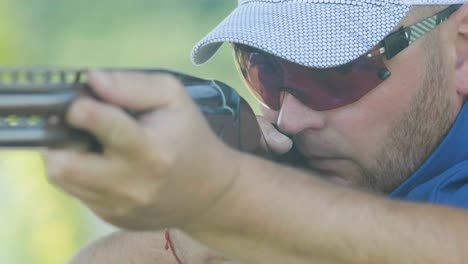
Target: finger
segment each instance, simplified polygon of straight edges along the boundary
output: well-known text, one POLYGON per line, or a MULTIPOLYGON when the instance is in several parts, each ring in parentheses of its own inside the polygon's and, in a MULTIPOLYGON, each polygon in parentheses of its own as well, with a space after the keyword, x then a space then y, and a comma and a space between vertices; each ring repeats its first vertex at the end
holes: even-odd
MULTIPOLYGON (((89 192, 101 193, 114 183, 112 175, 116 175, 120 171, 116 163, 108 159, 101 155, 83 153, 67 150, 49 150, 41 154, 45 165, 45 170, 48 180, 68 192, 74 194, 82 193, 82 188, 91 191, 89 192)), ((91 195, 85 195, 90 199, 91 195)))
POLYGON ((80 186, 66 182, 61 182, 60 185, 54 182, 52 182, 53 184, 65 193, 72 196, 86 204, 94 204, 99 203, 102 197, 102 193, 95 190, 91 190, 87 188, 84 188, 80 186))
POLYGON ((90 98, 82 98, 73 103, 67 113, 67 120, 71 125, 85 130, 96 136, 100 143, 104 145, 105 149, 110 151, 114 150, 124 154, 132 155, 140 151, 143 131, 139 126, 136 120, 126 113, 120 108, 103 103, 90 98))
POLYGON ((104 100, 112 104, 138 111, 147 111, 164 107, 177 105, 187 101, 189 97, 185 90, 183 84, 170 74, 155 74, 132 72, 115 72, 89 71, 89 82, 93 90, 104 100))
POLYGON ((260 104, 260 111, 263 117, 271 123, 274 124, 276 124, 279 116, 279 111, 276 111, 271 109, 267 107, 262 104, 260 104))
POLYGON ((279 155, 287 153, 292 147, 293 143, 291 139, 285 135, 279 132, 268 120, 261 116, 257 116, 257 118, 263 137, 262 143, 266 150, 275 154, 279 155))

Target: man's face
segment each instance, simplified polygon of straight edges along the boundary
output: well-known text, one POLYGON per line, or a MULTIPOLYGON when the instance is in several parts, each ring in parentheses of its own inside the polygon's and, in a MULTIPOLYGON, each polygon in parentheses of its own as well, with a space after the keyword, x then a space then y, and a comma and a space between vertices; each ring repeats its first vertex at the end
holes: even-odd
MULTIPOLYGON (((305 157, 311 169, 326 177, 346 184, 381 192, 390 192, 415 171, 438 144, 448 130, 461 106, 461 102, 453 91, 453 70, 442 58, 443 47, 436 44, 429 48, 423 44, 429 38, 423 38, 386 63, 392 76, 355 103, 334 110, 319 112, 308 108, 291 95, 286 95, 277 120, 279 129, 286 134, 294 135, 294 142, 299 150, 305 157)), ((402 24, 409 25, 408 21, 403 21, 402 24)))

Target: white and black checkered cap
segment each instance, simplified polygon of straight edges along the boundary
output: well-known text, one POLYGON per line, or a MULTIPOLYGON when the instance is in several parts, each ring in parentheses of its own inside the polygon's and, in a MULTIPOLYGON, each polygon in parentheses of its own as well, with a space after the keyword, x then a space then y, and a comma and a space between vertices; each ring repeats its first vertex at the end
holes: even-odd
POLYGON ((325 68, 344 64, 362 55, 384 38, 391 30, 395 28, 413 5, 444 5, 464 3, 468 0, 239 0, 239 6, 210 33, 195 46, 192 52, 192 59, 195 64, 202 64, 212 57, 224 42, 240 43, 252 46, 305 66, 325 68))

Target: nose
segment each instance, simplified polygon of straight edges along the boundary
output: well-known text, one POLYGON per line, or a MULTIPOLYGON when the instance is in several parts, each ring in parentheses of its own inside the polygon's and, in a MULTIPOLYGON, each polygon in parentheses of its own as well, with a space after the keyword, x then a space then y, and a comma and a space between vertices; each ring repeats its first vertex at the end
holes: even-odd
POLYGON ((323 112, 317 111, 310 108, 305 105, 295 97, 288 93, 287 92, 284 96, 278 118, 277 123, 278 129, 283 133, 287 135, 294 135, 300 132, 305 129, 320 129, 324 128, 325 124, 325 116, 323 112))

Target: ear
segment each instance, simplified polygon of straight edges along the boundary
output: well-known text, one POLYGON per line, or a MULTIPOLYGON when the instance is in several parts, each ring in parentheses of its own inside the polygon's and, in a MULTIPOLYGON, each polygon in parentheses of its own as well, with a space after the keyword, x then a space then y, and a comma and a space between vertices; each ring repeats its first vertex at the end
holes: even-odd
POLYGON ((455 84, 457 93, 462 96, 468 96, 468 4, 464 4, 454 15, 454 19, 456 24, 457 33, 456 46, 456 61, 455 84))

